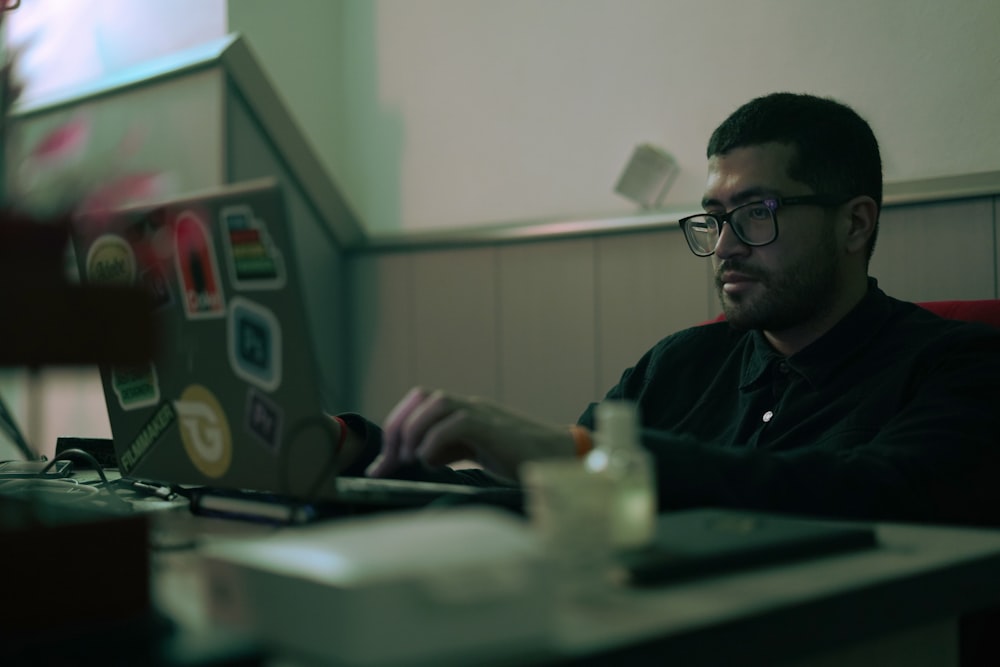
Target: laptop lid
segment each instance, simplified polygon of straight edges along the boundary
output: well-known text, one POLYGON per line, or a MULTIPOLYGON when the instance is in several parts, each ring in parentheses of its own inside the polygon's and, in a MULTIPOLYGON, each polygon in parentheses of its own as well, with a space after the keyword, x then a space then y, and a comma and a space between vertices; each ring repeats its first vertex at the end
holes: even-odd
POLYGON ((107 366, 100 369, 116 455, 123 475, 164 483, 270 490, 295 496, 315 496, 334 475, 332 434, 322 409, 319 384, 290 227, 281 188, 271 179, 238 184, 151 205, 119 210, 110 219, 84 218, 73 234, 80 276, 87 282, 118 282, 143 285, 152 293, 160 342, 155 360, 139 366, 107 366))

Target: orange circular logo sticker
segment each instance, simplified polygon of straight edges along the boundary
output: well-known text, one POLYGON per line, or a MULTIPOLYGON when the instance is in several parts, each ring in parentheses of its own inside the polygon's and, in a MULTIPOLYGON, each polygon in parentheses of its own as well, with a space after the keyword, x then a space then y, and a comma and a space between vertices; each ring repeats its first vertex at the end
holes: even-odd
POLYGON ((221 477, 229 468, 232 458, 232 444, 230 428, 222 407, 212 393, 202 385, 189 385, 174 403, 179 423, 182 440, 189 459, 205 475, 212 478, 221 477))

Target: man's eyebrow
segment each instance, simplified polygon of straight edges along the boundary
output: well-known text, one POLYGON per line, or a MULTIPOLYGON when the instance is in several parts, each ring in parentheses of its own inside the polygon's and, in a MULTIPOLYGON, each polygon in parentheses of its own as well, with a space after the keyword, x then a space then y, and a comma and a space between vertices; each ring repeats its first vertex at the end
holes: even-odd
MULTIPOLYGON (((731 198, 735 206, 769 197, 775 197, 779 196, 775 190, 761 186, 755 186, 741 191, 737 193, 731 198)), ((701 203, 703 210, 712 207, 723 207, 723 202, 717 198, 709 197, 704 197, 701 203)))

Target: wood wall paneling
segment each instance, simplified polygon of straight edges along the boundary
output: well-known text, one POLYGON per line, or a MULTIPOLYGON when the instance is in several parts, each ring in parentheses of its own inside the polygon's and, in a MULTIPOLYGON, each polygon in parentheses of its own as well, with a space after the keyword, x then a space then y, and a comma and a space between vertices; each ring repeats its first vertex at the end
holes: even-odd
POLYGON ((415 317, 413 331, 414 370, 416 383, 431 388, 499 399, 498 355, 497 252, 496 248, 470 248, 416 253, 413 258, 412 278, 413 312, 415 317))
POLYGON ((712 314, 706 295, 706 264, 710 266, 711 261, 693 256, 679 231, 665 229, 660 231, 607 236, 597 240, 597 351, 598 383, 602 393, 615 384, 624 370, 635 363, 658 340, 671 333, 709 318, 712 314))
POLYGON ((413 332, 415 327, 413 289, 413 256, 409 254, 357 255, 349 260, 349 275, 353 290, 354 300, 350 311, 350 353, 355 381, 355 405, 350 407, 378 423, 382 420, 400 397, 416 382, 413 332))
POLYGON ((996 270, 997 252, 995 248, 992 197, 965 200, 896 206, 883 210, 878 240, 869 270, 886 292, 898 298, 915 301, 958 299, 984 299, 997 297, 996 270))
POLYGON ((595 240, 586 238, 504 246, 499 249, 499 304, 500 342, 499 348, 500 398, 503 403, 539 418, 557 422, 573 423, 588 403, 599 397, 596 367, 595 240))

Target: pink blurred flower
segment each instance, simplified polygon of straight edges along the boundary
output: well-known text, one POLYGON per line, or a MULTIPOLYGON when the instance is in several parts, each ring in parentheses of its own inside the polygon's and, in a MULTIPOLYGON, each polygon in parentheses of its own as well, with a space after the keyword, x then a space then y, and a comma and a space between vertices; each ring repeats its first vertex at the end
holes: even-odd
POLYGON ((57 162, 65 162, 82 155, 90 136, 90 122, 82 117, 77 117, 64 124, 57 127, 42 138, 31 151, 29 155, 31 159, 43 164, 51 164, 57 162))

